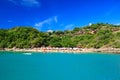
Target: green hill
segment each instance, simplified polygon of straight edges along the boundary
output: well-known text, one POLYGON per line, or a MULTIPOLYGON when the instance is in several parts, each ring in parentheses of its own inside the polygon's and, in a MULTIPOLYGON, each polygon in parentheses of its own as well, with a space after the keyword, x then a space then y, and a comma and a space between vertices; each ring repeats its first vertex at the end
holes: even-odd
POLYGON ((73 47, 90 48, 102 48, 100 47, 106 48, 110 47, 115 48, 120 48, 120 26, 108 24, 100 23, 96 23, 98 24, 92 24, 91 26, 77 27, 70 31, 69 30, 63 31, 44 32, 41 32, 31 27, 27 27, 23 26, 22 27, 18 26, 8 30, 0 29, 0 48, 11 48, 15 47, 18 48, 25 48, 42 47, 42 46, 49 47, 47 46, 56 47, 73 47))

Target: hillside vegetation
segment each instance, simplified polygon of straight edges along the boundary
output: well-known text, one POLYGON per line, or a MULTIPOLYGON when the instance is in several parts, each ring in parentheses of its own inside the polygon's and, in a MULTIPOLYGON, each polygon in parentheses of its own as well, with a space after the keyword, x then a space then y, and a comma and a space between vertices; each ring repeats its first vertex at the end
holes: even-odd
POLYGON ((104 48, 109 47, 116 48, 120 48, 120 26, 108 24, 100 23, 96 23, 98 24, 93 24, 90 26, 81 27, 77 27, 70 31, 69 30, 63 31, 44 32, 41 32, 31 27, 23 27, 25 26, 20 27, 20 26, 12 28, 13 29, 4 30, 6 29, 0 29, 0 48, 14 48, 12 47, 19 48, 26 48, 43 47, 49 47, 47 46, 54 47, 73 47, 90 48, 104 48))

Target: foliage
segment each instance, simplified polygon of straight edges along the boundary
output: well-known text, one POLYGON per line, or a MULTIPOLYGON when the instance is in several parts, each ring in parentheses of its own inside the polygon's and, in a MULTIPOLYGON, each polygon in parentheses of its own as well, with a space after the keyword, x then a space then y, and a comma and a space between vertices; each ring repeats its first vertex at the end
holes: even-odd
POLYGON ((111 47, 120 48, 120 26, 112 25, 111 24, 97 23, 98 24, 93 24, 90 26, 81 27, 77 27, 70 31, 69 30, 63 31, 53 31, 53 33, 43 32, 41 32, 31 27, 22 26, 18 26, 8 30, 0 29, 0 48, 14 48, 12 47, 21 48, 30 48, 46 46, 57 47, 74 47, 91 48, 96 48, 107 47, 111 47))

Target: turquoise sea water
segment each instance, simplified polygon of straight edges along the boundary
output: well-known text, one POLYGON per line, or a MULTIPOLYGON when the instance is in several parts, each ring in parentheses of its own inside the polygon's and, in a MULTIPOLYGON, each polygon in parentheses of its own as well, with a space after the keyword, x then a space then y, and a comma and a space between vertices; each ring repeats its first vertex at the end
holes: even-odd
POLYGON ((120 80, 120 55, 116 54, 94 54, 96 53, 90 54, 65 54, 61 53, 55 54, 44 54, 38 53, 40 54, 35 53, 31 55, 20 54, 24 52, 16 52, 18 53, 12 52, 0 52, 0 80, 120 80))

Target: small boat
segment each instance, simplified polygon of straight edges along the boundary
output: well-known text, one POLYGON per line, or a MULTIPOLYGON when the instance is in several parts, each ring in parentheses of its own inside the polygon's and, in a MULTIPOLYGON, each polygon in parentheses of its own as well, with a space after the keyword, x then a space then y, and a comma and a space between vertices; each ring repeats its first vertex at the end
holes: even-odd
POLYGON ((25 55, 32 55, 32 53, 22 53, 25 55))

